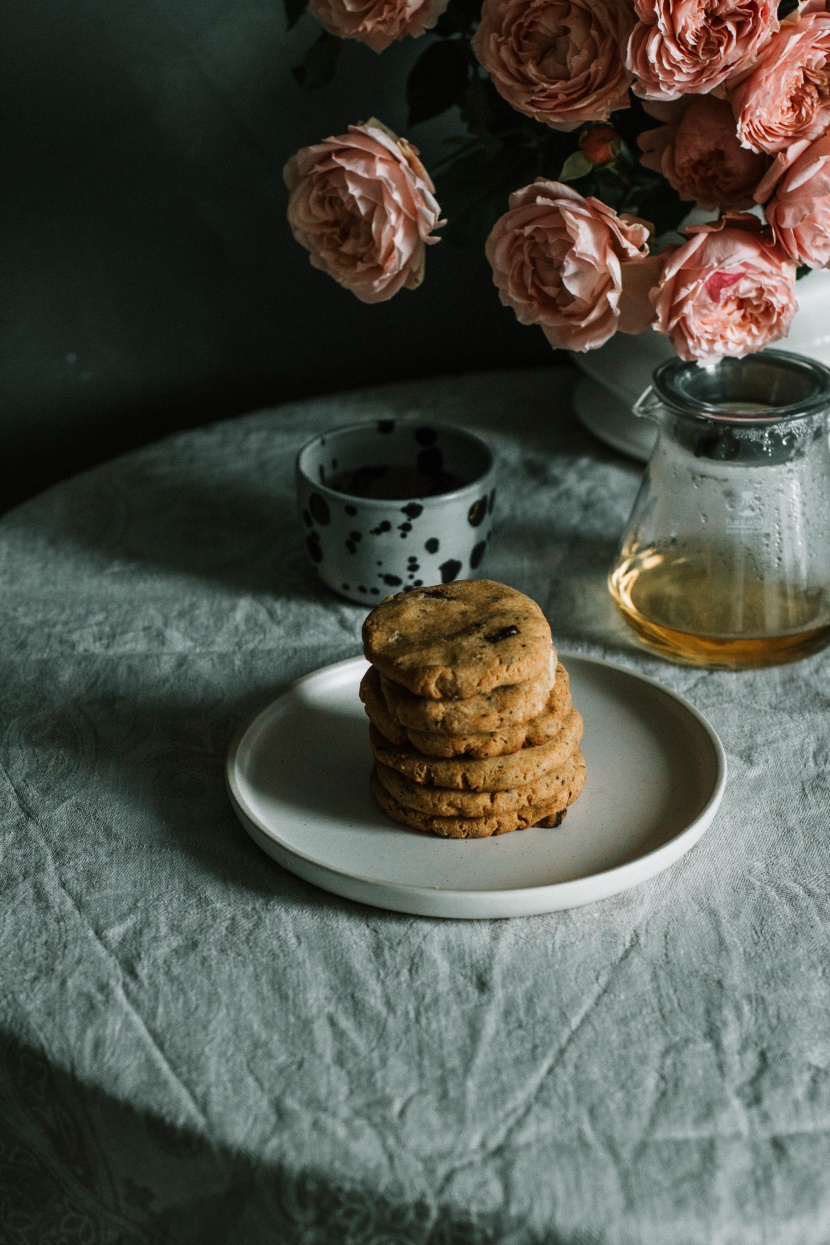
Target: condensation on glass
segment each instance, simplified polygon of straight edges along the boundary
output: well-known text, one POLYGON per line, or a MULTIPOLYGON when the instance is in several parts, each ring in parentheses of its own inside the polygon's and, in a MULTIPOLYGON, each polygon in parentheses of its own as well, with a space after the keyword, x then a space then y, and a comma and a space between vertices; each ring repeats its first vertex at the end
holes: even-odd
POLYGON ((780 351, 768 351, 741 359, 725 359, 708 367, 673 359, 655 370, 652 384, 635 407, 636 414, 656 420, 660 432, 608 583, 612 599, 641 640, 670 659, 704 667, 738 669, 797 660, 830 642, 830 446, 828 442, 830 371, 812 360, 780 351))

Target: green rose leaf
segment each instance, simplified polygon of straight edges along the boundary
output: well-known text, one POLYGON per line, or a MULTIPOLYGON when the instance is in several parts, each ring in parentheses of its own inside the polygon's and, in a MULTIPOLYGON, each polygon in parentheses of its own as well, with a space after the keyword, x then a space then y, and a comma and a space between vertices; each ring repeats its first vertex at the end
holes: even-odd
POLYGON ((407 83, 408 124, 413 125, 437 116, 463 101, 467 85, 468 63, 465 48, 461 40, 453 40, 431 43, 410 71, 407 83))
POLYGON ((437 197, 448 223, 440 235, 456 245, 482 247, 496 220, 507 210, 509 194, 534 179, 536 154, 525 149, 506 146, 492 152, 476 142, 447 160, 433 172, 437 197))
POLYGON ((630 188, 621 209, 627 213, 641 217, 654 225, 657 238, 677 230, 690 209, 690 203, 682 200, 664 178, 651 176, 648 179, 630 188))
POLYGON ((629 210, 626 206, 627 196, 630 192, 629 185, 612 166, 594 166, 590 193, 601 199, 605 204, 618 212, 629 210))
POLYGON ((330 81, 334 74, 341 46, 340 39, 324 31, 309 49, 302 64, 292 68, 292 74, 304 89, 317 89, 330 81))
POLYGON ((594 166, 581 151, 575 151, 565 161, 561 170, 559 180, 565 182, 577 180, 589 174, 593 171, 594 166))

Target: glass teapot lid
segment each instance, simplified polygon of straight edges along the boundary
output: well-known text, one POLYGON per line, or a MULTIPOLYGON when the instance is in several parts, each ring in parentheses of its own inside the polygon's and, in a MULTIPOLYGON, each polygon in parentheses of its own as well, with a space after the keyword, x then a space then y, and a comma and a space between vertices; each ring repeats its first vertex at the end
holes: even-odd
POLYGON ((651 402, 679 415, 734 424, 767 425, 785 420, 818 414, 830 408, 830 370, 812 359, 782 351, 767 350, 742 358, 725 358, 712 365, 673 359, 657 367, 652 378, 651 402))

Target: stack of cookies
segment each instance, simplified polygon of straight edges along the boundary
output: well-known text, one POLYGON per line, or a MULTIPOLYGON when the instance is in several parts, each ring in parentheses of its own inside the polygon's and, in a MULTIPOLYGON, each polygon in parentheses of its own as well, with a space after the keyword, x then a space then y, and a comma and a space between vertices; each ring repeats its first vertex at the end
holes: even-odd
POLYGON ((387 599, 370 613, 363 626, 364 650, 371 665, 361 683, 360 695, 370 721, 370 738, 374 761, 370 782, 374 798, 391 818, 408 826, 453 838, 485 837, 535 825, 558 825, 585 782, 585 765, 579 748, 583 720, 571 704, 568 676, 552 648, 550 628, 539 606, 524 594, 492 580, 472 580, 410 590, 387 599))

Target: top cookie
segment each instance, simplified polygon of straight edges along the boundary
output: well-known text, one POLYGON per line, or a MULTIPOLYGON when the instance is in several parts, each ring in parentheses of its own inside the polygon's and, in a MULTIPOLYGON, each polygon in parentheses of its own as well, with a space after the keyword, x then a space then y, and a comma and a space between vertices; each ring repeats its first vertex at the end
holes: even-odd
POLYGON ((486 693, 497 687, 549 676, 551 632, 540 606, 517 590, 491 580, 468 580, 405 591, 381 603, 369 615, 362 626, 365 655, 383 675, 420 696, 435 700, 444 697, 464 698, 486 693))

